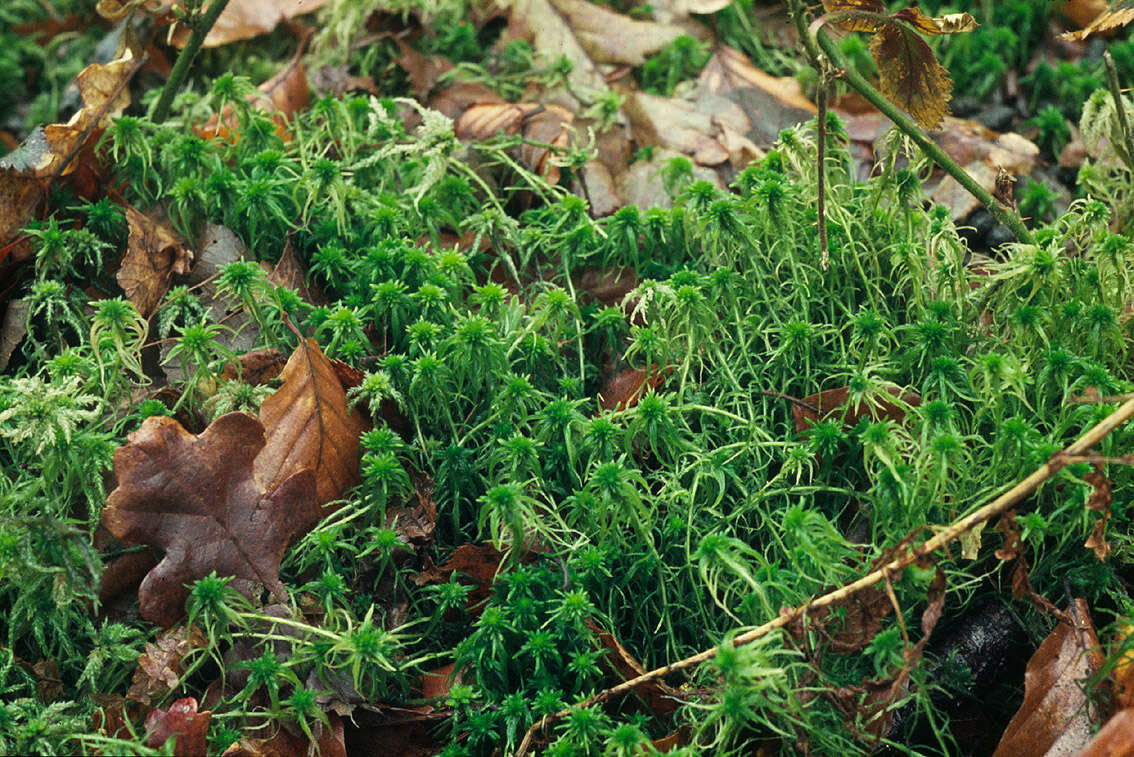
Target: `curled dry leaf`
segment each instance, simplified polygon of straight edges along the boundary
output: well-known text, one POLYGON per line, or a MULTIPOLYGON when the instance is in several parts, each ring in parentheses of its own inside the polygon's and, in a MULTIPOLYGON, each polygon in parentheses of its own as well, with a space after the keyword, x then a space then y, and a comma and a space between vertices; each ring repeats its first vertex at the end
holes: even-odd
POLYGON ((258 420, 239 412, 222 416, 197 436, 188 433, 176 420, 162 415, 148 418, 115 453, 114 464, 118 485, 109 497, 101 518, 110 532, 127 543, 146 544, 162 550, 164 557, 142 582, 139 592, 141 617, 163 626, 171 626, 184 615, 188 584, 215 571, 220 576, 234 576, 232 586, 249 596, 259 584, 282 596, 285 590, 277 577, 283 554, 290 541, 318 517, 315 472, 306 468, 292 474, 267 491, 253 474, 253 461, 264 446, 264 429, 258 420))
POLYGON ((185 275, 190 271, 195 256, 193 252, 165 220, 143 214, 131 206, 126 206, 126 218, 129 232, 128 245, 116 277, 119 284, 130 301, 144 318, 149 318, 155 311, 167 292, 174 274, 185 275))
POLYGON ((177 757, 190 757, 207 753, 207 733, 211 715, 210 711, 198 712, 198 704, 195 698, 190 697, 174 701, 167 710, 155 708, 146 716, 146 745, 156 749, 162 747, 171 737, 175 739, 173 754, 177 757))
POLYGON ((1114 3, 1101 13, 1082 29, 1061 34, 1060 39, 1073 41, 1082 40, 1092 35, 1120 28, 1134 21, 1134 0, 1122 0, 1114 3))
MULTIPOLYGON (((82 70, 76 80, 83 105, 66 124, 49 124, 36 130, 14 151, 0 159, 0 261, 11 251, 8 245, 31 216, 52 179, 75 171, 79 164, 74 159, 85 143, 93 143, 95 132, 106 127, 110 119, 120 115, 130 103, 127 84, 140 63, 129 48, 122 57, 105 64, 91 64, 82 70)), ((20 250, 19 257, 27 256, 28 250, 20 250)))
MULTIPOLYGON (((302 469, 310 469, 315 477, 318 505, 323 505, 340 497, 345 490, 359 481, 358 453, 359 437, 370 425, 360 412, 348 410, 345 390, 333 366, 313 339, 304 339, 290 357, 280 376, 284 384, 261 404, 259 417, 269 438, 253 464, 257 477, 269 492, 302 469)), ((311 527, 324 513, 317 510, 303 513, 299 526, 303 531, 311 527)))
POLYGON ((1084 476, 1084 480, 1093 487, 1085 508, 1100 513, 1099 517, 1094 523, 1091 533, 1084 544, 1085 548, 1091 549, 1099 561, 1104 561, 1110 554, 1110 546, 1106 539, 1106 527, 1111 515, 1111 507, 1113 499, 1112 486, 1110 481, 1105 475, 1102 463, 1096 463, 1092 472, 1084 476))
POLYGON ((1076 627, 1061 620, 1026 664, 1024 701, 1007 726, 994 753, 994 757, 1029 757, 1076 754, 1088 743, 1097 714, 1085 695, 1081 682, 1099 670, 1103 662, 1096 633, 1090 619, 1089 608, 1084 600, 1075 598, 1068 613, 1076 627))

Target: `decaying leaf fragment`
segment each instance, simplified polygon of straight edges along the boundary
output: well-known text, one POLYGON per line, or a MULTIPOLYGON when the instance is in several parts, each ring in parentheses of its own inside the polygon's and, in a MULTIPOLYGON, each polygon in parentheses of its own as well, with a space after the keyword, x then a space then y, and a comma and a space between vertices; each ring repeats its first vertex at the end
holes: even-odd
POLYGON ((285 549, 302 528, 318 517, 315 472, 306 468, 293 473, 267 491, 253 473, 253 461, 264 446, 264 427, 253 417, 237 412, 220 417, 198 436, 190 434, 169 416, 150 416, 114 455, 114 468, 118 483, 101 515, 105 526, 116 536, 130 544, 147 544, 164 552, 163 559, 144 577, 139 592, 141 617, 163 626, 171 626, 183 616, 188 592, 186 585, 215 571, 218 575, 235 577, 231 585, 248 595, 259 584, 282 596, 284 589, 277 575, 285 549))
POLYGON ((144 651, 138 658, 138 668, 135 673, 126 698, 144 705, 152 704, 177 688, 182 672, 182 660, 192 649, 202 647, 207 643, 204 633, 195 626, 178 626, 161 632, 153 642, 147 642, 144 651))
POLYGON ((126 218, 129 232, 128 245, 116 278, 127 297, 144 318, 149 318, 157 308, 168 290, 174 274, 183 275, 188 274, 195 256, 193 252, 167 222, 142 213, 130 206, 126 206, 126 218))

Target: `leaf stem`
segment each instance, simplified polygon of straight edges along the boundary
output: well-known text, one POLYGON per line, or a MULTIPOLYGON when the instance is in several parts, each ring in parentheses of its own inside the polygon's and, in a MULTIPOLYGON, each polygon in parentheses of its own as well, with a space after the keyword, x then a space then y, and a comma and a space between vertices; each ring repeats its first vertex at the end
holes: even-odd
MULTIPOLYGON (((969 174, 948 156, 946 152, 937 144, 903 111, 884 97, 878 90, 848 64, 834 42, 824 31, 813 26, 807 37, 821 48, 833 66, 843 71, 846 82, 885 115, 904 133, 921 148, 924 153, 979 201, 1000 223, 1009 228, 1021 243, 1034 244, 1033 237, 1018 215, 997 200, 969 174)), ((792 0, 794 5, 799 0, 792 0)))
POLYGON ((190 65, 200 49, 205 38, 230 0, 213 0, 205 13, 193 26, 189 39, 179 55, 158 99, 151 114, 151 119, 154 124, 162 124, 169 114, 173 99, 187 76, 190 65))

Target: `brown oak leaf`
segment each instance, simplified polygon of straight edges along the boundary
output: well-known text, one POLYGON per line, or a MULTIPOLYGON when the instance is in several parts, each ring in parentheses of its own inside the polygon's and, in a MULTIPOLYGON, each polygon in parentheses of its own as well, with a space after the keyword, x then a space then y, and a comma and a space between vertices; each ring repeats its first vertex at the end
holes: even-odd
MULTIPOLYGON (((261 405, 259 416, 267 435, 267 443, 255 460, 254 469, 258 478, 269 492, 297 471, 306 468, 314 471, 318 506, 340 498, 343 491, 359 482, 359 436, 371 426, 361 412, 348 410, 345 390, 332 362, 324 355, 314 339, 306 339, 294 350, 280 376, 284 384, 261 405)), ((308 529, 326 512, 304 513, 308 521, 300 521, 302 530, 308 529)))
POLYGON ((110 495, 102 515, 104 524, 115 536, 129 543, 144 543, 162 550, 164 557, 142 582, 139 592, 141 617, 163 626, 171 626, 183 616, 188 584, 215 571, 218 575, 235 577, 232 586, 248 595, 259 584, 282 596, 284 590, 277 573, 287 545, 317 514, 315 473, 309 469, 297 470, 266 491, 253 472, 253 462, 265 443, 263 426, 253 417, 237 412, 220 417, 196 437, 185 430, 176 420, 162 415, 148 418, 115 453, 114 465, 118 486, 110 495))

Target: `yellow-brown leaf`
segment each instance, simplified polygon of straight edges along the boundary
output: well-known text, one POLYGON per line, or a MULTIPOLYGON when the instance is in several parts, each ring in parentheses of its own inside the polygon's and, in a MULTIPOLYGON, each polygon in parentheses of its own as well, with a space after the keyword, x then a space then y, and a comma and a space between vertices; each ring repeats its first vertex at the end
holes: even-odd
POLYGON ((880 90, 884 96, 907 111, 922 128, 931 129, 939 127, 945 116, 952 89, 950 74, 937 61, 926 42, 913 30, 901 24, 890 23, 870 39, 871 52, 880 72, 880 90))

